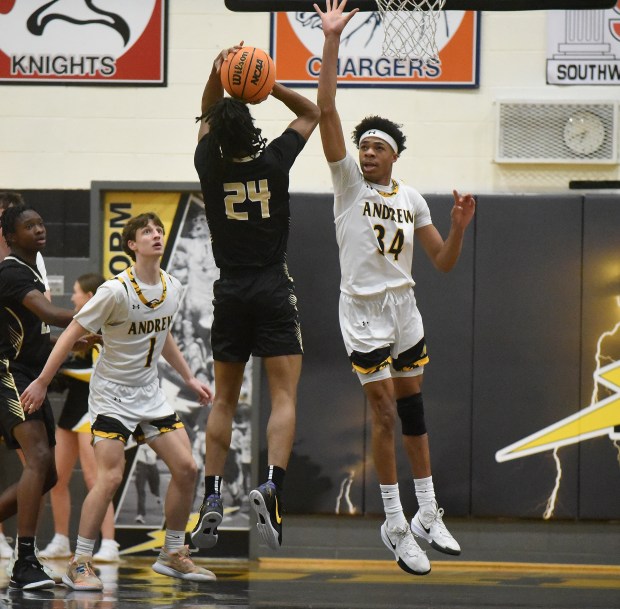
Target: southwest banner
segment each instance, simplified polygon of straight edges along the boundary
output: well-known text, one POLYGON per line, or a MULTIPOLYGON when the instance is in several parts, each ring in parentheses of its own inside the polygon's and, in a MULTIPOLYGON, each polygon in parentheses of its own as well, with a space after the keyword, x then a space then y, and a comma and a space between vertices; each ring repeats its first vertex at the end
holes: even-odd
POLYGON ((614 8, 607 10, 583 10, 549 11, 548 22, 547 83, 558 85, 620 85, 620 1, 614 8))
POLYGON ((0 0, 0 84, 120 84, 165 85, 166 19, 167 0, 133 0, 129 2, 113 0, 45 0, 0 0))
MULTIPOLYGON (((339 87, 438 87, 473 88, 478 86, 479 28, 479 13, 472 11, 445 11, 440 15, 437 28, 436 41, 439 52, 438 59, 432 60, 411 59, 406 60, 383 56, 382 51, 384 32, 379 12, 360 12, 351 19, 342 37, 339 58, 339 87)), ((323 43, 320 17, 314 12, 271 13, 271 54, 275 61, 278 81, 295 86, 316 86, 319 76, 323 43)))

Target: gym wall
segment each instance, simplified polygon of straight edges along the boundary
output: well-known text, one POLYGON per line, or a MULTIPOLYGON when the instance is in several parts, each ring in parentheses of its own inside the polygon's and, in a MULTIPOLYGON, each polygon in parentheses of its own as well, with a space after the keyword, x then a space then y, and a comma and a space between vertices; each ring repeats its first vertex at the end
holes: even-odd
MULTIPOLYGON (((468 231, 460 262, 452 272, 444 275, 432 268, 420 247, 414 251, 415 294, 423 316, 430 358, 423 389, 435 484, 440 503, 449 514, 463 516, 586 519, 617 519, 620 515, 620 467, 618 463, 618 402, 612 401, 614 392, 593 379, 598 364, 620 367, 620 267, 617 262, 616 227, 620 225, 620 202, 617 195, 479 195, 475 225, 468 231), (604 400, 612 402, 602 435, 580 441, 571 433, 566 446, 497 463, 496 452, 604 400)), ((305 356, 299 392, 297 436, 286 482, 286 508, 291 513, 380 514, 382 507, 370 451, 368 409, 356 376, 351 372, 338 327, 339 270, 330 199, 326 196, 294 195, 288 266, 296 282, 304 338, 305 356)), ((428 195, 434 225, 447 236, 452 196, 428 195)), ((415 511, 412 476, 401 457, 399 479, 406 514, 415 511)), ((262 439, 269 409, 267 388, 261 392, 262 439)), ((261 468, 266 466, 265 446, 261 445, 261 468)))
MULTIPOLYGON (((618 454, 618 402, 596 368, 620 366, 620 267, 617 261, 617 230, 620 223, 619 196, 607 194, 562 194, 554 195, 480 195, 474 224, 468 231, 459 264, 447 275, 433 269, 420 247, 414 253, 415 294, 423 316, 430 357, 423 388, 436 487, 441 505, 454 516, 587 519, 618 519, 620 498, 618 454), (574 434, 568 445, 498 463, 494 454, 506 447, 598 404, 610 404, 601 435, 579 441, 574 434)), ((299 298, 305 353, 299 392, 297 435, 287 477, 286 508, 291 513, 379 514, 382 509, 369 446, 369 414, 359 382, 350 369, 338 326, 339 269, 331 196, 295 193, 292 198, 292 229, 289 245, 289 263, 299 298)), ((43 214, 50 234, 46 256, 49 275, 64 277, 64 295, 54 298, 66 307, 75 277, 95 267, 89 257, 89 191, 23 191, 28 201, 43 214)), ((451 195, 427 195, 435 226, 446 236, 452 202, 451 195)), ((264 430, 270 406, 265 378, 260 390, 260 470, 266 466, 264 430)), ((401 454, 399 476, 405 509, 410 514, 415 508, 412 477, 401 454)), ((20 466, 4 448, 1 485, 9 483, 20 466)), ((75 514, 84 495, 80 475, 73 478, 75 514)), ((59 413, 62 400, 51 397, 59 413)))

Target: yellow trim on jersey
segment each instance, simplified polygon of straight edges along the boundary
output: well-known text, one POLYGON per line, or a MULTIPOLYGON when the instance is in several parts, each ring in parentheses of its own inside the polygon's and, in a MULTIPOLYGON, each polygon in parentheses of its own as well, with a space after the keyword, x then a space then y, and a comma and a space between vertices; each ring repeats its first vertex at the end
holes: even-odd
POLYGON ((7 403, 9 410, 13 415, 22 420, 25 420, 25 414, 19 398, 19 392, 15 384, 13 376, 9 368, 10 363, 8 359, 2 359, 0 362, 4 367, 7 373, 0 375, 0 382, 6 387, 14 391, 15 393, 15 399, 11 398, 7 399, 7 403))
POLYGON ((392 191, 390 192, 383 191, 378 189, 371 186, 375 191, 379 193, 382 197, 389 198, 397 195, 399 191, 399 184, 396 180, 392 178, 391 180, 392 184, 392 191))
POLYGON ((142 303, 151 309, 155 309, 165 301, 167 293, 167 285, 164 272, 160 269, 160 277, 162 285, 162 294, 160 300, 155 300, 147 301, 142 292, 135 278, 132 269, 135 267, 129 267, 126 272, 134 290, 142 303))
POLYGON ((6 306, 5 309, 8 313, 14 317, 18 324, 21 331, 21 334, 10 328, 10 334, 9 339, 12 345, 16 352, 15 355, 16 359, 19 356, 23 343, 25 336, 24 329, 21 321, 18 316, 13 310, 6 306))

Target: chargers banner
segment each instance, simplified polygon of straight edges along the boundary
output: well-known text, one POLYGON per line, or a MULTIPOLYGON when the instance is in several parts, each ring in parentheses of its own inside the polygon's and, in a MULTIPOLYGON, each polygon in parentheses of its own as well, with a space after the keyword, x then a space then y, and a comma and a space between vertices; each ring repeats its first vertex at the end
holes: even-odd
POLYGON ((614 8, 606 10, 581 10, 549 11, 548 20, 547 84, 570 85, 620 85, 620 1, 614 8))
POLYGON ((120 84, 165 85, 166 19, 167 0, 41 0, 0 0, 0 84, 120 84))
MULTIPOLYGON (((350 87, 446 87, 473 88, 478 86, 479 30, 479 13, 472 11, 444 11, 439 18, 436 39, 439 52, 439 61, 405 60, 382 56, 384 32, 379 12, 362 12, 355 15, 348 25, 341 39, 339 69, 339 86, 350 87)), ((321 28, 320 17, 314 12, 299 11, 271 13, 271 54, 276 64, 278 82, 296 86, 314 86, 318 81, 324 37, 321 28)))

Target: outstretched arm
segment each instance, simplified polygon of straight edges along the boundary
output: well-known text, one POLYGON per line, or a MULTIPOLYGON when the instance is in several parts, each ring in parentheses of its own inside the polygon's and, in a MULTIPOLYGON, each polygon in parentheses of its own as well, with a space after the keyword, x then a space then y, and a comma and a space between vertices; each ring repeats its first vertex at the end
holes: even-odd
POLYGON ((44 294, 34 289, 26 294, 22 301, 23 306, 30 310, 33 313, 42 321, 50 325, 61 327, 67 327, 73 318, 74 311, 58 307, 51 303, 49 299, 44 294))
MULTIPOLYGON (((220 76, 221 67, 228 55, 237 51, 243 46, 243 40, 239 44, 224 50, 219 53, 214 60, 211 71, 203 92, 201 102, 201 117, 205 114, 209 108, 222 99, 224 95, 224 91, 220 76)), ((205 121, 201 119, 198 137, 199 141, 209 130, 209 124, 205 121)))
POLYGON ((321 66, 318 83, 317 102, 321 113, 319 125, 324 153, 328 163, 342 160, 346 154, 346 147, 340 118, 336 108, 337 72, 338 54, 341 34, 348 22, 359 9, 355 9, 347 14, 342 13, 348 1, 327 0, 325 13, 315 3, 314 7, 321 19, 325 39, 321 66))
POLYGON ((297 117, 289 124, 289 128, 293 129, 301 134, 307 141, 319 122, 319 111, 318 106, 308 99, 300 94, 288 88, 280 83, 276 82, 271 93, 272 96, 280 101, 288 107, 297 117))
POLYGON ((415 231, 416 238, 420 243, 434 266, 440 271, 447 272, 453 268, 458 260, 461 252, 465 230, 473 218, 475 211, 475 199, 471 194, 461 195, 453 189, 454 205, 451 211, 451 227, 447 238, 444 242, 434 225, 428 225, 415 231))

